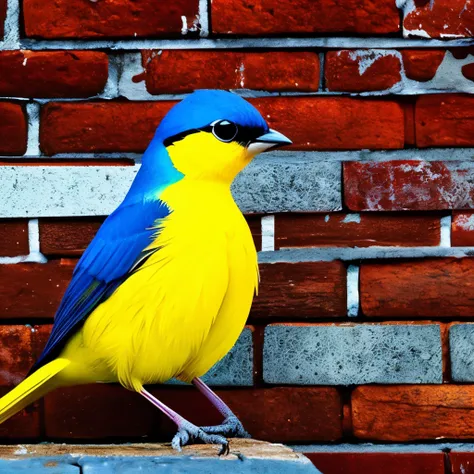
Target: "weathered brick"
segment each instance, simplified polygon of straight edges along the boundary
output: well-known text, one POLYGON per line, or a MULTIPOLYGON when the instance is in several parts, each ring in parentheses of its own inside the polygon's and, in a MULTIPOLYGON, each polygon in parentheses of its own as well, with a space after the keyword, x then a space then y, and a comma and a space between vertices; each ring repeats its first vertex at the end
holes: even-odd
POLYGON ((28 230, 28 223, 24 220, 0 220, 0 256, 12 256, 25 255, 29 253, 28 230))
POLYGON ((326 88, 330 91, 351 92, 378 91, 389 89, 401 80, 401 66, 399 57, 397 57, 396 52, 383 52, 376 50, 342 50, 338 51, 331 51, 326 54, 325 71, 326 88))
POLYGON ((470 452, 450 452, 449 457, 451 468, 451 474, 474 474, 474 453, 470 452))
POLYGON ((20 105, 8 102, 0 102, 0 153, 8 155, 22 155, 26 152, 27 140, 27 123, 23 107, 20 105))
POLYGON ((474 146, 474 97, 469 95, 455 94, 443 94, 439 95, 427 95, 419 97, 416 103, 416 139, 418 147, 431 147, 436 146, 440 147, 459 146, 474 146))
POLYGON ((347 385, 371 383, 442 383, 442 376, 440 325, 428 324, 419 325, 391 324, 371 325, 367 324, 351 325, 304 325, 274 324, 266 327, 263 357, 263 378, 266 383, 279 384, 322 385, 347 385))
POLYGON ((309 262, 305 263, 284 263, 260 264, 260 275, 261 281, 258 295, 254 299, 251 316, 259 318, 286 317, 292 318, 331 317, 345 316, 346 312, 346 271, 342 262, 309 262))
POLYGON ((245 217, 251 231, 255 246, 257 251, 261 251, 262 247, 262 243, 261 220, 261 216, 257 215, 247 215, 245 217))
POLYGON ((453 381, 458 382, 474 382, 474 360, 472 356, 474 347, 474 324, 453 324, 449 329, 449 349, 451 365, 451 376, 453 381))
POLYGON ((380 474, 381 468, 385 474, 445 474, 443 452, 432 453, 414 452, 415 453, 373 452, 306 452, 304 454, 308 457, 319 470, 325 474, 380 474))
POLYGON ((50 262, 46 264, 32 264, 0 265, 0 318, 15 318, 19 317, 30 318, 36 318, 53 317, 67 285, 71 277, 74 266, 73 262, 50 262))
POLYGON ((319 58, 316 52, 291 52, 279 51, 257 52, 206 51, 192 50, 167 50, 162 52, 148 51, 143 51, 144 66, 146 70, 146 86, 148 91, 153 94, 190 92, 197 89, 209 88, 216 89, 247 89, 277 91, 317 91, 319 84, 319 58))
POLYGON ((402 50, 401 52, 403 60, 403 64, 406 75, 410 79, 422 82, 426 82, 434 78, 439 66, 444 58, 446 51, 444 50, 431 50, 425 49, 423 50, 402 50))
POLYGON ((49 155, 60 153, 75 152, 105 152, 118 151, 139 152, 144 150, 152 138, 159 123, 174 103, 169 101, 159 101, 157 102, 130 102, 48 103, 41 109, 40 146, 43 152, 49 155), (123 134, 124 129, 129 132, 123 134))
POLYGON ((198 0, 177 0, 172 3, 154 2, 143 0, 131 3, 126 0, 87 2, 79 0, 24 0, 23 5, 24 24, 26 36, 46 39, 67 38, 130 37, 179 37, 190 32, 196 37, 199 28, 198 23, 198 0), (187 28, 183 30, 183 23, 187 24, 187 28))
POLYGON ((22 50, 20 51, 6 51, 0 52, 0 69, 2 73, 0 77, 0 95, 11 97, 36 97, 40 98, 59 97, 87 97, 96 95, 102 91, 107 81, 108 73, 108 63, 107 54, 100 52, 78 51, 71 52, 69 51, 39 52, 22 50))
POLYGON ((406 2, 404 6, 404 19, 403 24, 404 36, 416 36, 426 38, 439 38, 472 37, 474 25, 474 8, 469 1, 463 0, 437 0, 434 2, 424 1, 406 2))
POLYGON ((391 213, 372 214, 368 213, 356 214, 335 213, 333 214, 280 214, 275 217, 275 242, 276 248, 306 247, 358 247, 381 246, 435 246, 440 244, 440 218, 436 216, 413 214, 403 215, 391 213))
POLYGON ((13 387, 22 381, 33 363, 32 354, 33 350, 32 337, 32 330, 30 326, 14 325, 2 325, 0 328, 0 386, 13 387))
MULTIPOLYGON (((285 134, 293 140, 295 149, 315 149, 402 148, 404 144, 404 125, 403 108, 395 101, 345 98, 297 97, 275 97, 250 100, 261 112, 271 126, 285 134)), ((144 150, 153 136, 157 126, 174 102, 170 101, 159 101, 155 102, 101 102, 79 103, 50 103, 42 107, 40 135, 40 144, 42 151, 49 155, 67 152, 101 152, 122 151, 139 152, 144 150), (126 134, 122 133, 124 129, 129 130, 126 134)))
POLYGON ((474 165, 470 162, 427 162, 415 160, 411 161, 361 162, 344 162, 344 193, 346 205, 352 210, 358 211, 362 210, 375 211, 463 209, 462 208, 474 208, 474 165))
POLYGON ((453 212, 452 218, 451 233, 451 242, 452 246, 474 246, 474 212, 465 212, 459 211, 457 212, 453 212))
MULTIPOLYGON (((136 438, 150 435, 154 439, 170 440, 176 431, 176 426, 143 398, 118 386, 100 385, 90 385, 58 390, 48 395, 45 400, 45 414, 46 436, 53 438, 65 438, 100 439, 114 437, 136 438), (117 416, 118 412, 124 416, 117 416)), ((342 402, 339 394, 335 388, 278 388, 260 389, 218 390, 217 392, 238 416, 252 436, 259 439, 285 442, 308 441, 334 441, 342 436, 341 426, 342 402)), ((222 421, 218 414, 208 401, 193 388, 174 388, 159 387, 149 389, 155 396, 194 423, 200 425, 216 424, 222 421)))
POLYGON ((104 218, 98 216, 97 218, 75 219, 42 219, 39 221, 40 241, 40 250, 44 255, 51 256, 80 256, 89 244, 103 222, 104 218))
POLYGON ((402 262, 374 263, 362 264, 360 272, 360 292, 362 309, 365 315, 373 317, 472 317, 474 309, 474 288, 472 284, 474 276, 474 260, 470 258, 458 259, 445 258, 447 259, 428 259, 402 262))
POLYGON ((347 33, 374 34, 394 33, 400 30, 399 14, 395 4, 389 0, 365 0, 361 1, 351 0, 342 3, 334 0, 321 0, 317 1, 303 0, 296 2, 289 0, 284 0, 277 2, 270 0, 214 0, 211 5, 212 31, 219 34, 250 35, 255 36, 273 34, 347 33))
POLYGON ((232 192, 241 211, 247 213, 301 212, 312 211, 329 211, 340 210, 342 205, 341 186, 341 163, 334 161, 319 161, 311 158, 287 159, 280 157, 258 156, 237 177, 232 186, 232 192))
POLYGON ((318 150, 369 149, 384 149, 404 148, 404 119, 402 106, 395 101, 366 99, 343 97, 281 97, 257 99, 251 102, 260 110, 271 127, 287 135, 294 143, 292 149, 318 150))
POLYGON ((435 386, 425 385, 411 386, 365 386, 356 388, 352 395, 352 417, 355 437, 364 439, 402 442, 420 440, 438 440, 443 438, 460 439, 470 439, 474 437, 474 386, 439 385, 435 386))

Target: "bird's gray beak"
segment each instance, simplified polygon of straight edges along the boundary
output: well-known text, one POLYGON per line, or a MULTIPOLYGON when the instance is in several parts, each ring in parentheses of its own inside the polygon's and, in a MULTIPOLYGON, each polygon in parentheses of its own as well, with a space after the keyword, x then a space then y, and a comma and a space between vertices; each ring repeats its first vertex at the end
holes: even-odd
POLYGON ((249 151, 256 154, 278 147, 292 144, 292 141, 284 135, 276 130, 270 129, 268 132, 256 138, 248 147, 249 151))

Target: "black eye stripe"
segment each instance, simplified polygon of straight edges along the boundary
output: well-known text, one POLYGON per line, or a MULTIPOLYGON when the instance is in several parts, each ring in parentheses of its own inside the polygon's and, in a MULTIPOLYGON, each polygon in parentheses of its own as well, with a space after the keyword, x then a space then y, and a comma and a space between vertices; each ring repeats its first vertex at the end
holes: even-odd
MULTIPOLYGON (((245 146, 249 143, 253 141, 267 131, 262 127, 251 127, 236 125, 237 129, 237 134, 229 141, 235 141, 245 146)), ((166 148, 174 143, 184 139, 189 135, 202 131, 210 133, 213 133, 213 125, 209 125, 198 129, 193 129, 187 130, 167 138, 162 142, 166 148)), ((225 120, 214 122, 214 126, 220 122, 232 122, 225 120)), ((228 141, 222 140, 220 140, 226 142, 228 141)))

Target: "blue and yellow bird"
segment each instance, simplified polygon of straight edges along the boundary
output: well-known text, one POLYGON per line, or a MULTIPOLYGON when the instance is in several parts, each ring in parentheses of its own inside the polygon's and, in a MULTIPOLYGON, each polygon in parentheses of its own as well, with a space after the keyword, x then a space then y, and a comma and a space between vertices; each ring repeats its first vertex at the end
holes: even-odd
POLYGON ((0 423, 45 394, 58 387, 99 382, 118 383, 142 395, 175 422, 178 430, 171 444, 177 449, 192 441, 221 444, 225 451, 229 445, 225 436, 247 436, 244 429, 229 407, 199 379, 231 349, 244 327, 258 283, 257 255, 250 231, 231 194, 230 186, 237 174, 260 152, 292 142, 285 136, 269 128, 259 112, 245 100, 229 92, 214 90, 203 90, 195 92, 173 107, 162 121, 143 157, 142 165, 125 199, 106 220, 78 263, 55 317, 52 333, 40 357, 25 380, 0 400, 0 423), (151 395, 143 386, 165 382, 174 377, 194 384, 220 412, 224 419, 222 425, 198 428, 151 395))

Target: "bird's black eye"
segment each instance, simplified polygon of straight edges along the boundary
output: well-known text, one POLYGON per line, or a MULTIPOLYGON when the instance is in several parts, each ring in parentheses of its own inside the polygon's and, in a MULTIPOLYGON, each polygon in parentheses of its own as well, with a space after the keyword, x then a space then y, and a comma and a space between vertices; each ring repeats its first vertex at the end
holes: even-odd
POLYGON ((217 122, 212 125, 212 132, 214 136, 218 139, 223 142, 230 142, 237 136, 238 132, 238 128, 236 124, 232 122, 226 120, 222 120, 217 122))

